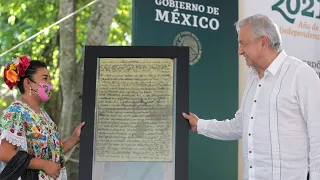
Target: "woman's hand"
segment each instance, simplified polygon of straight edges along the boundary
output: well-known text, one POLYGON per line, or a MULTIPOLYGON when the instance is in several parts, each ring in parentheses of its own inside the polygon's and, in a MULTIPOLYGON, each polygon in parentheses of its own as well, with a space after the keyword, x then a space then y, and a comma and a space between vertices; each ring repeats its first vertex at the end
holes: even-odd
POLYGON ((63 150, 65 153, 69 152, 72 148, 78 144, 80 140, 81 130, 82 128, 85 124, 85 122, 83 122, 79 124, 75 129, 73 134, 69 139, 64 142, 63 143, 63 150))
POLYGON ((77 127, 76 127, 74 131, 73 136, 75 138, 79 141, 80 140, 81 130, 82 128, 85 124, 85 122, 80 123, 77 127))
POLYGON ((51 161, 47 161, 44 165, 42 170, 49 176, 53 178, 53 179, 57 179, 59 177, 61 168, 60 165, 51 161))

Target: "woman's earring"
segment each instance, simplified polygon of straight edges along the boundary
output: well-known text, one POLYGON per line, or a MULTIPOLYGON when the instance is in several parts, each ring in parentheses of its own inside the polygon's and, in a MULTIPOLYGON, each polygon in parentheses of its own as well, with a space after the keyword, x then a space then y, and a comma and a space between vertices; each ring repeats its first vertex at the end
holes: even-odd
POLYGON ((31 96, 31 88, 30 86, 29 96, 31 96))

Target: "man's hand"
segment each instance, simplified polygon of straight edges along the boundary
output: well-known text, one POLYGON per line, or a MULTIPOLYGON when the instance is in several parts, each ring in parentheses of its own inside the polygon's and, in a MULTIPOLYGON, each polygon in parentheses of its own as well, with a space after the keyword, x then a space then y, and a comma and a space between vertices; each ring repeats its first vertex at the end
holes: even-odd
POLYGON ((185 113, 182 114, 185 119, 189 120, 190 127, 191 131, 196 132, 197 132, 197 125, 199 118, 194 114, 190 112, 190 115, 189 115, 185 113))

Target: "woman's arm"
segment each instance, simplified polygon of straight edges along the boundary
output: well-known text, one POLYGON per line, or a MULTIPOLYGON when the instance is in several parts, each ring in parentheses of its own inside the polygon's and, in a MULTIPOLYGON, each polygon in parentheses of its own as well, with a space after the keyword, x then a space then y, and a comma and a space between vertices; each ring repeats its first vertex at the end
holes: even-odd
POLYGON ((17 151, 17 147, 11 144, 7 141, 3 139, 1 144, 0 147, 0 161, 2 161, 6 163, 8 163, 16 153, 17 151))
POLYGON ((80 140, 81 130, 82 128, 85 124, 85 122, 80 123, 77 127, 76 127, 72 136, 67 140, 63 142, 63 151, 66 153, 70 151, 74 146, 78 144, 80 140))
POLYGON ((63 151, 66 153, 70 151, 73 147, 79 143, 80 139, 81 138, 78 138, 73 135, 74 136, 72 136, 67 140, 63 142, 63 151))
MULTIPOLYGON (((46 160, 38 158, 32 158, 29 164, 28 169, 31 169, 42 170, 48 175, 51 177, 58 177, 60 173, 60 166, 57 164, 51 161, 46 160)), ((16 155, 17 151, 17 146, 15 146, 7 141, 3 139, 1 144, 0 147, 0 161, 7 163, 16 155)))

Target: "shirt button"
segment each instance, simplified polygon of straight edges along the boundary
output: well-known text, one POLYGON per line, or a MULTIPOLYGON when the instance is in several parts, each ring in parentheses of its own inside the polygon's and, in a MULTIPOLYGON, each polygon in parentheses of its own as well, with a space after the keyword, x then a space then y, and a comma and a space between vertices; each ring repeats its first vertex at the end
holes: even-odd
POLYGON ((254 102, 257 102, 255 99, 254 102))
POLYGON ((252 168, 252 166, 249 167, 252 168))
POLYGON ((261 87, 261 84, 259 84, 259 87, 261 87))
POLYGON ((253 119, 253 117, 250 118, 253 119))
POLYGON ((249 151, 249 153, 252 153, 252 151, 249 151))
POLYGON ((247 134, 250 136, 251 136, 251 133, 247 134))

